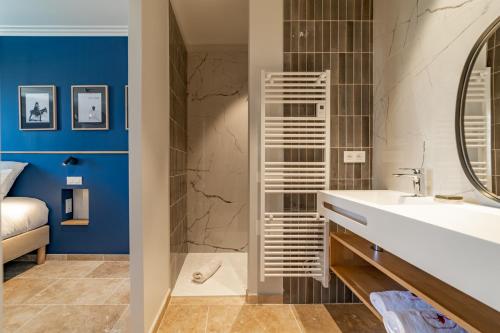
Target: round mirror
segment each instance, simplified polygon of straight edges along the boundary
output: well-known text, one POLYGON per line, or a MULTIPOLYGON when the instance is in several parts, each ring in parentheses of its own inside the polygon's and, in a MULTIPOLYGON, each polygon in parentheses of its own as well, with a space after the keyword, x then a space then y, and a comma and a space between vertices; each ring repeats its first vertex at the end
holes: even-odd
POLYGON ((500 16, 483 34, 477 42, 469 55, 463 71, 458 94, 456 123, 457 143, 460 157, 465 173, 474 186, 486 196, 500 202, 500 16))

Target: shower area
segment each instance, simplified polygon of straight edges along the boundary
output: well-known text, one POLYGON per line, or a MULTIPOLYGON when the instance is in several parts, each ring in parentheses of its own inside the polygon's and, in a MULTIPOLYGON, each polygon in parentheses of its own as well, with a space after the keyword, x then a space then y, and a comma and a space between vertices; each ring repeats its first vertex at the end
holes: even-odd
MULTIPOLYGON (((229 2, 202 3, 198 1, 172 0, 170 11, 170 141, 171 177, 170 182, 171 204, 171 258, 172 296, 224 296, 245 295, 247 284, 247 258, 249 223, 248 214, 248 55, 246 41, 247 32, 232 26, 232 20, 223 20, 224 12, 232 12, 237 16, 246 18, 248 14, 244 6, 229 2), (203 283, 193 282, 193 273, 210 261, 221 263, 220 269, 203 283), (217 8, 226 4, 226 8, 217 8)), ((247 28, 247 22, 237 24, 247 28)))

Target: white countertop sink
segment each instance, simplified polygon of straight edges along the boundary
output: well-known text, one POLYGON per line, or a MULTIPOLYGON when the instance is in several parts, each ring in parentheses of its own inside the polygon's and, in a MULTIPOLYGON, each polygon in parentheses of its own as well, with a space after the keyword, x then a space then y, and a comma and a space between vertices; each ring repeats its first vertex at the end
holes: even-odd
POLYGON ((382 190, 371 191, 322 191, 318 196, 318 211, 333 221, 440 279, 486 304, 500 311, 500 209, 461 202, 456 203, 450 202, 435 201, 433 197, 411 197, 406 193, 382 190), (323 201, 331 204, 335 211, 324 208, 323 201))

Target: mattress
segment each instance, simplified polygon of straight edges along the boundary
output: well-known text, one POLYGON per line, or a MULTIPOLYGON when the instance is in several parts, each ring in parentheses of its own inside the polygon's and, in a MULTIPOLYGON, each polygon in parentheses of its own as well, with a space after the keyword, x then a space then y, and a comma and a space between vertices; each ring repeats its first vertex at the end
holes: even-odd
POLYGON ((43 201, 34 198, 22 197, 5 197, 1 202, 0 212, 1 218, 1 228, 2 240, 18 235, 37 228, 48 223, 48 217, 49 211, 46 205, 43 201))

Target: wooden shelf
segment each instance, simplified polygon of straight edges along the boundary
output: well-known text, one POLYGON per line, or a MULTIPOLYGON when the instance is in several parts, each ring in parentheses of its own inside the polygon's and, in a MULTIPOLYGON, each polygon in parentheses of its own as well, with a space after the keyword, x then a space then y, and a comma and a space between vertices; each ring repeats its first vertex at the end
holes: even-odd
POLYGON ((371 303, 369 296, 371 292, 377 292, 391 290, 405 290, 405 289, 372 266, 343 266, 340 265, 336 266, 332 266, 331 269, 339 279, 343 281, 350 289, 373 313, 376 316, 381 320, 383 319, 371 303))
POLYGON ((61 225, 72 226, 82 226, 87 225, 89 224, 89 220, 85 219, 71 219, 73 220, 68 220, 61 222, 61 225))
MULTIPOLYGON (((336 267, 335 256, 332 263, 334 271, 339 271, 341 279, 349 286, 353 285, 352 289, 365 304, 366 294, 370 289, 382 287, 388 282, 383 280, 389 279, 407 290, 412 292, 470 332, 500 332, 500 312, 480 302, 466 294, 394 255, 386 251, 382 252, 377 252, 371 249, 371 243, 364 239, 352 233, 331 233, 331 240, 332 252, 339 247, 343 247, 362 259, 380 273, 374 273, 359 265, 350 265, 347 269, 336 267), (379 285, 375 284, 375 279, 381 279, 379 285), (368 277, 361 276, 366 273, 372 274, 368 277)), ((394 290, 392 286, 387 285, 387 290, 394 290)))

